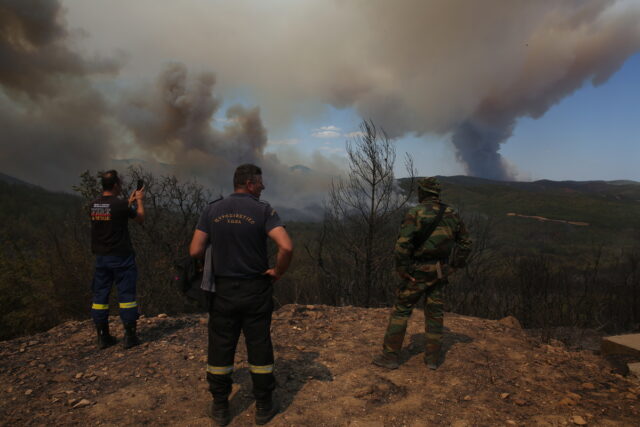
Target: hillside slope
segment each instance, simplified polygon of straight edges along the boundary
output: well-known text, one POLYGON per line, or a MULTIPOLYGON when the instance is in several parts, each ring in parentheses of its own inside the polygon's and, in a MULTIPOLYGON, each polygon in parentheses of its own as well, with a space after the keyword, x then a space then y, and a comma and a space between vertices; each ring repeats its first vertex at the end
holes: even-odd
MULTIPOLYGON (((421 360, 423 316, 417 311, 411 320, 401 368, 393 372, 370 365, 371 356, 378 352, 388 313, 387 309, 287 305, 274 314, 273 333, 276 356, 276 376, 279 384, 278 395, 283 407, 270 426, 350 426, 503 425, 565 425, 584 421, 592 425, 637 425, 640 415, 640 382, 615 374, 604 360, 590 352, 572 352, 558 343, 549 346, 529 336, 513 322, 486 320, 446 313, 445 361, 437 371, 428 371, 421 360)), ((90 321, 65 323, 47 332, 0 343, 0 424, 5 425, 144 425, 210 426, 206 413, 210 399, 204 378, 206 358, 206 316, 194 315, 143 319, 139 322, 143 345, 126 351, 118 345, 103 351, 95 350, 90 321)), ((253 408, 245 349, 241 343, 237 359, 232 403, 233 426, 253 426, 253 408)), ((116 326, 115 331, 119 337, 123 332, 116 326)))

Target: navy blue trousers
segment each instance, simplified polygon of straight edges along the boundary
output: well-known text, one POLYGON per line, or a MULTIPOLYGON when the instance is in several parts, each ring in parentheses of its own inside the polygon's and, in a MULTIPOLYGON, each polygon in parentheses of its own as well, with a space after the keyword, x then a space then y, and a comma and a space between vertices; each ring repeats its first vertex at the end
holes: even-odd
POLYGON ((128 256, 97 256, 96 260, 94 278, 92 284, 93 301, 91 313, 95 323, 103 323, 108 321, 109 309, 109 297, 113 284, 116 283, 121 318, 124 323, 134 323, 139 317, 137 306, 136 296, 137 266, 136 268, 135 257, 133 254, 128 256))

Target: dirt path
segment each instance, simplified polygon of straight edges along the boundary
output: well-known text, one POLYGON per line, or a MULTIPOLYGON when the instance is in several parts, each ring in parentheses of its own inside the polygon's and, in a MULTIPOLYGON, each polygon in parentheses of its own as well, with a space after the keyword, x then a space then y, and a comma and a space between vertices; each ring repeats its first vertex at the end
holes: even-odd
MULTIPOLYGON (((614 374, 607 362, 590 352, 571 352, 558 343, 547 346, 510 323, 446 314, 445 361, 436 372, 427 370, 421 359, 423 314, 415 312, 409 327, 402 366, 397 371, 386 371, 370 364, 371 358, 379 349, 389 310, 288 305, 274 315, 273 333, 276 355, 276 373, 283 410, 270 424, 276 426, 379 426, 574 425, 584 421, 590 425, 640 425, 640 382, 614 374)), ((206 336, 206 316, 182 316, 146 319, 140 321, 141 346, 125 351, 119 345, 102 351, 95 350, 90 322, 69 322, 41 334, 0 343, 0 425, 148 425, 211 426, 206 410, 210 401, 204 376, 206 336)), ((234 376, 236 381, 231 400, 234 426, 252 426, 254 410, 245 350, 241 343, 234 376)), ((115 327, 115 336, 122 336, 122 330, 115 327)))
POLYGON ((505 215, 510 216, 519 217, 523 218, 534 219, 538 221, 549 222, 553 222, 564 223, 577 226, 589 226, 590 224, 586 222, 576 221, 572 221, 556 219, 552 219, 540 216, 523 215, 516 213, 508 213, 505 215))

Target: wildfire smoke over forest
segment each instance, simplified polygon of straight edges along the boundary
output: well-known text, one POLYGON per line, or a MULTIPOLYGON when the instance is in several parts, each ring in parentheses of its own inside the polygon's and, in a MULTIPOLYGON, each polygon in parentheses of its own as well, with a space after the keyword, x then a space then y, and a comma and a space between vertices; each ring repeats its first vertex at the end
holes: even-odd
POLYGON ((113 159, 134 156, 152 164, 169 163, 177 173, 228 186, 232 169, 240 162, 256 162, 264 168, 271 201, 287 201, 290 194, 302 195, 301 206, 318 201, 333 177, 341 172, 340 165, 319 154, 313 159, 300 159, 313 166, 314 173, 308 175, 292 170, 274 154, 266 152, 268 128, 286 127, 297 114, 313 114, 318 104, 351 109, 385 129, 389 136, 436 134, 451 139, 457 157, 470 175, 512 180, 517 174, 499 152, 520 117, 540 117, 556 103, 588 82, 598 85, 606 81, 640 46, 640 5, 633 1, 591 0, 521 2, 490 0, 481 2, 408 0, 394 3, 381 0, 344 2, 338 1, 282 2, 280 9, 251 1, 203 4, 194 0, 160 5, 150 0, 76 3, 53 0, 0 0, 0 125, 3 134, 0 149, 0 171, 56 189, 68 190, 83 169, 95 170, 113 165, 113 159), (216 120, 223 104, 217 93, 240 87, 246 88, 257 102, 253 108, 237 105, 226 108, 224 123, 216 120), (98 23, 120 23, 124 31, 104 31, 98 23), (99 56, 111 51, 103 46, 123 48, 125 53, 99 56), (66 21, 86 23, 85 35, 66 21), (145 50, 140 40, 154 40, 145 50), (175 25, 167 32, 165 22, 175 25))

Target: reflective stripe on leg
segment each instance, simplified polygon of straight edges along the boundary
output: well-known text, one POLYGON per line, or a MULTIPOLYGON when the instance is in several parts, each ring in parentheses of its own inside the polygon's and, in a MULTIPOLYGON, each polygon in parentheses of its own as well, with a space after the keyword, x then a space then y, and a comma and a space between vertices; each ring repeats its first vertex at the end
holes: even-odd
POLYGON ((249 368, 251 373, 258 374, 269 374, 273 372, 274 366, 273 364, 260 366, 252 365, 250 363, 249 368))
POLYGON ((133 302, 128 302, 122 303, 124 302, 119 303, 119 307, 122 309, 132 308, 137 307, 137 302, 135 301, 131 301, 133 302))
POLYGON ((109 304, 101 304, 93 303, 92 305, 92 309, 97 310, 108 310, 109 308, 109 304))
POLYGON ((227 366, 217 366, 207 365, 207 373, 214 375, 226 375, 232 373, 233 369, 233 365, 227 366))

